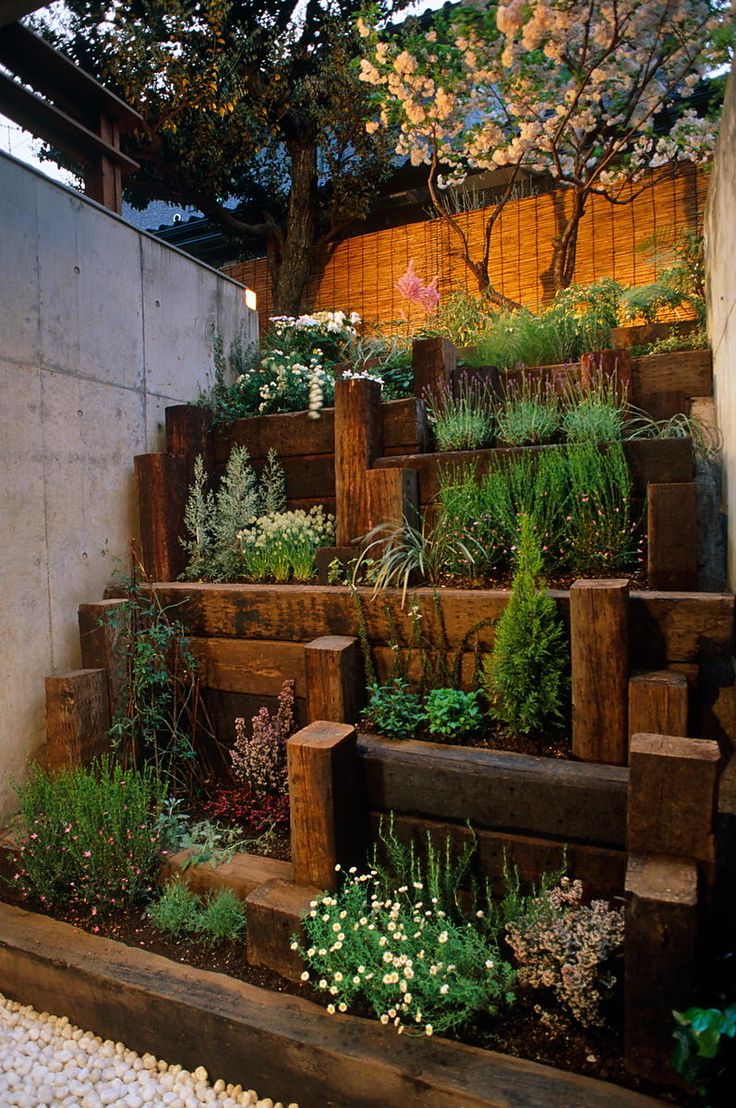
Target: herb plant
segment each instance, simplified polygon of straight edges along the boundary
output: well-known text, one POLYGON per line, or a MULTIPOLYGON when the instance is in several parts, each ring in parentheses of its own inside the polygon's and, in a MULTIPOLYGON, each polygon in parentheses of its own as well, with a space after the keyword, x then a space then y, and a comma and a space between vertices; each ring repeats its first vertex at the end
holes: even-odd
POLYGON ((372 724, 376 731, 390 738, 401 739, 412 738, 425 721, 425 715, 421 696, 410 691, 408 681, 396 675, 385 685, 373 684, 368 686, 369 700, 363 715, 372 724))
POLYGON ((468 692, 452 688, 441 688, 430 691, 426 698, 425 707, 428 731, 432 736, 451 741, 455 741, 467 736, 478 730, 483 721, 483 714, 479 702, 480 693, 476 691, 468 692))
POLYGON ((513 580, 511 597, 498 623, 493 650, 484 660, 484 683, 492 715, 518 733, 525 734, 541 730, 545 724, 559 720, 567 682, 568 652, 565 634, 553 600, 546 592, 542 572, 542 557, 532 522, 525 514, 521 520, 517 565, 513 580))
POLYGON ((553 441, 558 432, 560 424, 560 406, 557 396, 552 392, 544 388, 543 384, 530 382, 528 378, 523 377, 520 388, 512 392, 508 391, 503 404, 496 410, 496 420, 499 440, 508 446, 537 445, 553 441))
POLYGON ((166 781, 157 778, 152 768, 126 769, 106 756, 86 768, 63 770, 53 775, 37 766, 32 768, 28 781, 17 789, 25 834, 20 846, 16 885, 26 893, 37 897, 42 903, 67 905, 96 915, 106 913, 111 907, 142 902, 151 895, 162 858, 162 835, 159 821, 167 795, 166 781))
POLYGON ((731 1104, 736 1073, 736 1003, 720 1008, 706 1008, 692 1007, 684 1011, 674 1011, 675 1029, 673 1033, 676 1043, 672 1057, 672 1065, 712 1108, 726 1108, 731 1104))
POLYGON ((456 395, 449 387, 427 399, 427 415, 433 430, 436 447, 440 452, 482 448, 491 444, 494 436, 494 420, 492 400, 488 391, 478 380, 461 379, 456 395))
POLYGON ((219 942, 235 940, 244 929, 246 921, 245 909, 242 902, 231 889, 222 889, 207 896, 201 906, 195 920, 195 931, 201 941, 207 945, 214 945, 219 942))
POLYGON ((209 945, 236 939, 245 928, 245 909, 242 903, 230 889, 223 889, 200 899, 182 880, 174 880, 167 884, 158 900, 148 908, 146 915, 158 929, 174 937, 186 935, 209 945))
POLYGON ((167 883, 159 898, 148 907, 146 914, 156 928, 174 937, 184 934, 194 929, 199 906, 198 897, 183 880, 174 880, 167 883))

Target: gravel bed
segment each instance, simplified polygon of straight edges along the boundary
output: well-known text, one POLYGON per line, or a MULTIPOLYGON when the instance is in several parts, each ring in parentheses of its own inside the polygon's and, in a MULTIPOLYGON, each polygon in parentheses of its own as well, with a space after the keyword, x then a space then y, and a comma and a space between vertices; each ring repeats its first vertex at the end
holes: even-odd
MULTIPOLYGON (((259 1098, 257 1092, 217 1080, 211 1083, 203 1066, 190 1072, 177 1065, 170 1065, 148 1053, 140 1056, 120 1042, 104 1041, 92 1032, 76 1028, 67 1018, 37 1012, 32 1008, 7 999, 0 994, 0 1108, 135 1108, 152 1105, 174 1108, 199 1108, 202 1104, 225 1108, 285 1108, 269 1098, 259 1098)), ((286 1108, 299 1108, 293 1102, 286 1108)))

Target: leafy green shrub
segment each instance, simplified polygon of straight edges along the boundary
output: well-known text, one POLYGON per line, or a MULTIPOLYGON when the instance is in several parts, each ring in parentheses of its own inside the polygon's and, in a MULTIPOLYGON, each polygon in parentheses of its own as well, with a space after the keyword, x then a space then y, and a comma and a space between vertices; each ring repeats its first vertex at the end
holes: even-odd
POLYGON ((458 689, 448 688, 432 689, 427 695, 425 708, 428 730, 431 735, 450 740, 460 739, 477 731, 483 720, 483 713, 478 702, 480 694, 476 691, 468 693, 458 689))
POLYGON ((160 897, 147 908, 146 915, 157 929, 175 937, 193 930, 199 907, 198 898, 185 882, 178 880, 173 880, 166 885, 160 897))
POLYGON ((249 461, 247 448, 235 446, 232 450, 228 459, 226 470, 214 499, 214 511, 210 527, 212 538, 212 547, 210 576, 216 579, 236 579, 241 571, 241 534, 259 512, 260 500, 257 479, 249 461))
POLYGON ((685 1011, 673 1011, 676 1024, 673 1034, 676 1042, 672 1057, 672 1067, 714 1108, 726 1108, 733 1103, 734 1078, 736 1074, 736 1003, 722 1008, 704 1008, 692 1007, 685 1011))
POLYGON ((498 623, 493 651, 484 660, 484 682, 492 714, 515 731, 522 734, 539 731, 547 722, 560 719, 568 664, 568 649, 565 635, 554 601, 544 590, 540 547, 531 520, 524 514, 521 519, 517 566, 513 580, 511 597, 498 623))
POLYGON ((149 907, 146 914, 157 928, 175 937, 184 934, 194 937, 208 945, 213 945, 219 942, 236 939, 245 927, 245 907, 230 889, 223 889, 209 894, 203 899, 199 897, 182 881, 175 880, 168 883, 158 900, 149 907))
POLYGON ((215 893, 209 895, 201 905, 195 921, 195 932, 206 945, 213 945, 222 941, 236 939, 244 929, 246 922, 245 908, 242 902, 231 889, 222 889, 215 893))
POLYGON ((413 737, 425 721, 425 715, 420 695, 409 691, 409 683, 404 678, 396 676, 385 685, 373 684, 368 686, 369 702, 362 716, 372 724, 376 731, 391 738, 404 739, 413 737))
POLYGON ((308 511, 298 509, 293 511, 273 512, 259 516, 240 532, 241 562, 236 576, 252 581, 273 580, 277 582, 307 582, 316 576, 316 552, 318 548, 330 545, 334 540, 334 517, 325 514, 322 506, 314 506, 308 511))
POLYGON ((558 885, 528 902, 521 914, 506 925, 506 939, 514 953, 518 969, 518 985, 539 989, 550 989, 567 1014, 585 1026, 603 1024, 600 1009, 603 999, 610 993, 616 980, 608 967, 611 957, 620 951, 624 937, 623 909, 612 910, 605 900, 594 900, 589 906, 582 903, 583 888, 581 882, 562 877, 558 885))
POLYGON ((491 445, 494 435, 494 425, 493 406, 489 392, 476 380, 467 381, 462 379, 456 395, 448 388, 436 395, 431 395, 427 402, 427 413, 429 421, 433 428, 436 447, 440 451, 470 450, 491 445))
POLYGON ((20 849, 16 884, 25 892, 48 904, 63 904, 101 914, 113 906, 144 901, 152 891, 162 857, 162 834, 159 822, 167 795, 166 783, 157 779, 150 766, 141 770, 125 769, 105 756, 87 768, 64 770, 54 775, 36 765, 26 783, 17 789, 25 833, 20 849))

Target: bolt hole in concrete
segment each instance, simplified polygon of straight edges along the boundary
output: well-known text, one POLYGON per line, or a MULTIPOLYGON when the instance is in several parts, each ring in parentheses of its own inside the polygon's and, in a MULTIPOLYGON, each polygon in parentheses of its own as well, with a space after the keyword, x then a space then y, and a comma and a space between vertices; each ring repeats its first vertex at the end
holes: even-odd
MULTIPOLYGON (((191 1072, 147 1054, 140 1056, 119 1042, 106 1041, 71 1024, 67 1017, 57 1017, 7 999, 0 994, 0 1108, 143 1108, 146 1104, 160 1108, 198 1108, 204 1104, 224 1108, 286 1108, 283 1104, 223 1080, 211 1081, 205 1069, 200 1067, 191 1072)), ((287 1108, 299 1108, 295 1102, 287 1108)))

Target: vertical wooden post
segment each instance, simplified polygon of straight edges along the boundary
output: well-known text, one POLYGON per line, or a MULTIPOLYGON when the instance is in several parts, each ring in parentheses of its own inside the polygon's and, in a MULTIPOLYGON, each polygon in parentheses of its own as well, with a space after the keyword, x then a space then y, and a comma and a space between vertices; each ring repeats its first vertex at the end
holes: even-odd
POLYGON ((135 456, 134 463, 137 485, 141 559, 146 575, 154 581, 173 581, 185 569, 186 557, 181 542, 184 532, 183 521, 187 492, 185 459, 165 453, 154 453, 135 456))
POLYGON ((419 503, 418 474, 416 470, 397 468, 367 470, 366 483, 368 506, 368 525, 369 529, 385 522, 403 524, 405 521, 416 528, 419 520, 419 503))
POLYGON ((177 405, 166 407, 165 412, 167 453, 185 458, 185 478, 188 489, 192 483, 195 459, 198 455, 202 456, 206 474, 211 475, 213 471, 213 443, 211 414, 207 409, 199 405, 177 405))
POLYGON ((647 529, 648 573, 649 585, 654 589, 690 591, 698 589, 698 539, 697 516, 697 487, 695 482, 649 484, 647 491, 647 529))
POLYGON ((356 724, 360 707, 360 693, 362 688, 360 652, 357 638, 345 636, 326 636, 315 639, 305 646, 307 701, 307 721, 326 720, 337 723, 356 724))
POLYGON ((47 763, 50 768, 60 767, 71 768, 82 766, 109 749, 108 731, 111 723, 107 676, 105 669, 84 669, 47 677, 45 681, 46 701, 47 763))
POLYGON ((670 670, 637 673, 631 676, 629 683, 628 725, 630 736, 639 733, 686 736, 688 732, 688 681, 684 674, 670 670))
POLYGON ((80 605, 78 611, 81 653, 83 666, 88 670, 102 669, 106 671, 110 714, 112 719, 125 709, 125 680, 122 654, 118 637, 125 639, 128 633, 127 600, 120 599, 102 601, 80 605))
POLYGON ((695 863, 686 859, 630 856, 627 867, 626 886, 627 899, 625 924, 626 940, 624 991, 624 1055, 627 1069, 651 1080, 673 1083, 674 1076, 669 1064, 672 1047, 672 1009, 685 1008, 692 1002, 697 935, 697 900, 698 877, 695 863))
POLYGON ((294 882, 335 890, 337 886, 336 863, 344 864, 353 859, 362 822, 356 815, 357 793, 357 774, 356 731, 352 726, 316 720, 287 740, 287 751, 291 824, 291 847, 294 882))
POLYGON ((607 580, 577 580, 570 589, 570 622, 572 669, 573 735, 573 754, 581 760, 623 765, 627 762, 628 734, 627 714, 629 666, 628 621, 629 581, 622 579, 607 580))
MULTIPOLYGON (((122 212, 122 177, 120 165, 103 152, 85 170, 84 178, 86 195, 119 214, 122 212)), ((101 138, 113 148, 119 149, 120 143, 119 128, 115 122, 104 115, 99 115, 96 129, 101 138)))
POLYGON ((444 338, 427 338, 425 339, 415 339, 412 345, 412 362, 415 395, 421 399, 425 399, 432 394, 445 390, 451 386, 453 375, 457 368, 457 350, 451 342, 444 338))
POLYGON ((335 387, 335 465, 337 546, 348 546, 368 530, 368 501, 366 472, 383 452, 383 424, 379 383, 367 380, 337 380, 335 387))
POLYGON ((651 734, 636 734, 631 739, 627 824, 627 848, 630 854, 659 854, 690 859, 711 865, 715 859, 714 830, 720 750, 715 741, 651 734))

